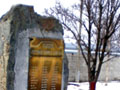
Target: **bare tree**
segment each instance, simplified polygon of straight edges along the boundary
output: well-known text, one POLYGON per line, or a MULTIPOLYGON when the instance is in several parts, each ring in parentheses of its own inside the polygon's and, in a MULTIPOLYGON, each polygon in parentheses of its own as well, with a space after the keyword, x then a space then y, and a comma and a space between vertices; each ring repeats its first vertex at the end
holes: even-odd
POLYGON ((112 51, 110 48, 108 51, 108 43, 109 41, 115 44, 116 44, 115 42, 118 38, 117 39, 115 38, 120 36, 116 33, 118 33, 120 29, 120 0, 80 0, 80 3, 74 4, 71 8, 67 8, 63 7, 60 3, 57 3, 55 7, 45 11, 47 15, 57 17, 61 22, 65 30, 67 30, 71 32, 73 36, 72 39, 73 37, 76 41, 79 47, 85 61, 88 71, 88 77, 90 85, 90 90, 95 90, 96 83, 98 79, 101 69, 102 65, 106 62, 113 58, 113 57, 107 60, 104 59, 105 57, 109 55, 112 51), (94 54, 92 53, 93 51, 94 53, 94 54), (79 13, 81 14, 78 14, 79 13))

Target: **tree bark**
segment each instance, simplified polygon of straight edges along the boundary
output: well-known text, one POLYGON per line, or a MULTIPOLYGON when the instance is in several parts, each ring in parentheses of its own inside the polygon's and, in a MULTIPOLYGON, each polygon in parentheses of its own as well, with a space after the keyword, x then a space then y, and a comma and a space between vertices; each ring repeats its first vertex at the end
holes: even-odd
POLYGON ((96 90, 96 82, 94 80, 93 82, 89 82, 89 90, 96 90))

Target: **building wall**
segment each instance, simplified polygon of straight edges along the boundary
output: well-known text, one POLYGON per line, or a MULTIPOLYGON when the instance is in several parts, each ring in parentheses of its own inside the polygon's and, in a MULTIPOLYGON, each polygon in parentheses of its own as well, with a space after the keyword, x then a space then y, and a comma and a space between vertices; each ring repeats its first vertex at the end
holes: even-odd
MULTIPOLYGON (((69 81, 76 81, 77 74, 78 70, 80 71, 79 80, 80 81, 88 81, 88 76, 87 67, 84 60, 82 56, 80 56, 80 60, 78 60, 78 54, 76 53, 72 54, 74 53, 67 53, 67 55, 69 63, 68 66, 69 64, 68 68, 69 66, 69 81), (78 67, 79 69, 76 68, 78 67), (77 66, 78 65, 80 66, 77 66)), ((100 81, 109 81, 116 80, 120 80, 120 68, 119 70, 120 66, 120 56, 118 57, 117 57, 108 62, 107 62, 103 64, 99 78, 100 81)))
POLYGON ((69 81, 75 81, 76 68, 78 68, 76 66, 77 62, 76 64, 77 59, 77 55, 75 54, 67 54, 68 59, 69 63, 68 65, 69 71, 69 81))

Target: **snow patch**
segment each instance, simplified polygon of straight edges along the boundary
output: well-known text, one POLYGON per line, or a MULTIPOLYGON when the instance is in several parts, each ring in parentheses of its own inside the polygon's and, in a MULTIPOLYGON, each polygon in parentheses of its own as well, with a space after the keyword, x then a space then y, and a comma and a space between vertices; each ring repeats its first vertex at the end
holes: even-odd
MULTIPOLYGON (((111 82, 106 82, 108 83, 102 82, 97 82, 96 86, 96 90, 120 90, 120 81, 113 81, 111 82)), ((68 89, 66 90, 89 90, 89 83, 87 82, 79 83, 69 82, 68 89)))

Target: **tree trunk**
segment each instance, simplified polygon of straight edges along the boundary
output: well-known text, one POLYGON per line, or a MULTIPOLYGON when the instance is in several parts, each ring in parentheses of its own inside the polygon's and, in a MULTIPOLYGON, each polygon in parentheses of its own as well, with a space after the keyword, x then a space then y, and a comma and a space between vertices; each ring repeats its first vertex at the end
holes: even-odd
POLYGON ((94 82, 89 82, 90 88, 89 86, 89 90, 96 90, 96 82, 92 81, 94 82))

